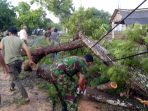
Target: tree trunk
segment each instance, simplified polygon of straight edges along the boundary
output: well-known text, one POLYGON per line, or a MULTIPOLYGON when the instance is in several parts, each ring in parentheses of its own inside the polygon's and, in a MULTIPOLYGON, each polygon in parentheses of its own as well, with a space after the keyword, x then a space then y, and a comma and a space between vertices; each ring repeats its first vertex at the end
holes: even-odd
POLYGON ((144 72, 140 70, 136 69, 132 69, 130 73, 131 73, 132 76, 131 77, 128 83, 126 84, 129 84, 131 88, 132 89, 133 89, 135 93, 142 94, 140 95, 144 96, 148 98, 148 76, 145 74, 143 74, 144 72))
MULTIPOLYGON (((83 47, 83 45, 85 45, 89 48, 91 48, 91 47, 95 42, 92 40, 87 38, 83 35, 82 37, 81 35, 81 41, 80 39, 78 40, 73 41, 57 45, 58 46, 52 46, 52 47, 50 46, 46 47, 38 48, 31 52, 33 59, 35 63, 39 62, 41 58, 42 59, 45 56, 50 53, 53 53, 62 51, 66 51, 75 49, 83 47)), ((112 59, 108 56, 108 54, 107 50, 98 44, 91 49, 97 57, 98 57, 102 60, 104 64, 108 65, 112 65, 114 63, 110 60, 112 59)))
POLYGON ((117 84, 114 82, 107 82, 109 83, 102 84, 96 87, 97 90, 102 90, 115 89, 117 88, 117 84))
POLYGON ((113 65, 113 63, 111 59, 108 55, 108 54, 107 50, 103 47, 101 45, 97 44, 93 47, 92 47, 96 42, 94 40, 90 40, 92 39, 85 37, 87 36, 81 35, 80 37, 82 41, 87 47, 91 49, 94 54, 101 59, 104 64, 109 66, 113 65))
POLYGON ((89 99, 93 99, 99 102, 107 103, 113 105, 124 107, 138 110, 143 109, 143 110, 147 108, 145 107, 138 101, 134 99, 122 98, 117 95, 113 96, 114 95, 108 95, 107 93, 99 91, 99 90, 93 88, 87 87, 86 91, 86 95, 84 96, 91 98, 89 99))
MULTIPOLYGON (((143 105, 139 102, 136 99, 135 101, 132 99, 127 99, 116 96, 118 95, 114 96, 111 96, 104 92, 98 91, 101 90, 105 90, 110 89, 110 83, 106 83, 108 84, 105 84, 98 86, 95 88, 88 87, 86 88, 86 92, 85 96, 86 96, 100 102, 111 104, 111 105, 115 105, 119 106, 124 107, 135 109, 144 109, 143 105), (108 87, 103 87, 106 86, 108 87)), ((50 74, 50 67, 47 65, 42 65, 38 67, 37 70, 37 75, 39 76, 50 83, 52 83, 52 78, 50 74)), ((115 85, 114 82, 113 84, 115 85)))
POLYGON ((76 41, 69 42, 57 45, 58 46, 52 46, 51 48, 51 46, 35 49, 35 50, 31 52, 32 58, 33 56, 33 60, 36 64, 37 63, 45 56, 50 53, 58 52, 62 51, 66 51, 75 49, 83 47, 83 45, 80 40, 76 40, 76 41))

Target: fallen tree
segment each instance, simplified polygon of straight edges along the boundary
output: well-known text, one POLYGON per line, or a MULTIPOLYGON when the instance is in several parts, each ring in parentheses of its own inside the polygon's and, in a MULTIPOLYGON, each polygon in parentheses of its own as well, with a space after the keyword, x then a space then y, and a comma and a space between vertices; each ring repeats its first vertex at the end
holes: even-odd
MULTIPOLYGON (((142 109, 144 110, 145 108, 139 101, 131 99, 126 98, 122 98, 116 95, 116 96, 109 95, 106 93, 101 91, 109 89, 113 89, 117 87, 115 83, 108 83, 106 84, 105 84, 98 86, 94 87, 96 88, 87 87, 86 90, 86 94, 82 96, 85 96, 100 102, 107 103, 113 105, 124 107, 132 109, 137 109, 135 110, 142 109), (115 87, 110 87, 113 86, 115 87)), ((50 66, 44 65, 40 65, 42 66, 38 66, 36 69, 37 71, 37 75, 44 79, 45 80, 52 84, 54 83, 50 74, 51 73, 49 67, 50 66)))
POLYGON ((64 51, 72 50, 83 47, 83 45, 81 41, 79 40, 75 40, 77 41, 73 41, 57 45, 58 46, 51 46, 43 47, 35 49, 32 51, 31 52, 32 58, 33 56, 33 60, 36 64, 37 63, 44 57, 48 54, 57 52, 64 51))
POLYGON ((146 107, 145 107, 138 101, 134 99, 133 101, 133 99, 125 98, 122 97, 122 98, 117 95, 110 95, 106 93, 90 87, 87 87, 86 95, 84 96, 90 97, 88 98, 93 99, 99 102, 107 103, 113 105, 124 107, 136 110, 142 110, 140 109, 145 110, 146 110, 146 107))
POLYGON ((102 62, 106 65, 110 66, 113 65, 112 59, 108 56, 108 51, 103 47, 99 44, 97 44, 93 47, 92 47, 96 42, 93 40, 86 37, 85 35, 81 34, 80 35, 81 40, 85 45, 86 47, 90 48, 93 53, 98 57, 101 58, 99 59, 103 61, 102 62), (109 61, 111 62, 108 62, 109 61))
MULTIPOLYGON (((141 95, 145 96, 143 97, 148 97, 148 76, 145 76, 148 74, 143 74, 145 73, 141 71, 133 68, 131 68, 129 81, 127 81, 128 86, 135 91, 141 95)), ((103 47, 101 45, 97 44, 93 47, 92 47, 96 42, 93 40, 92 40, 81 34, 80 37, 82 41, 85 45, 85 46, 89 47, 96 56, 100 58, 105 65, 110 66, 114 65, 115 64, 112 60, 111 58, 108 54, 107 50, 103 47)))
MULTIPOLYGON (((87 39, 84 35, 80 38, 82 39, 80 39, 73 41, 61 44, 54 46, 43 47, 35 49, 32 51, 31 52, 34 62, 37 63, 45 56, 48 54, 62 51, 74 50, 75 49, 82 48, 85 44, 85 46, 90 48, 92 43, 93 44, 96 43, 92 40, 88 38, 87 39)), ((97 57, 101 59, 100 60, 107 65, 111 65, 114 63, 112 62, 107 62, 112 60, 111 59, 108 55, 107 53, 108 53, 106 49, 101 46, 102 45, 97 44, 96 46, 92 48, 92 50, 97 57)))
MULTIPOLYGON (((115 64, 111 61, 111 57, 108 54, 107 50, 105 48, 98 44, 93 47, 92 47, 95 42, 96 41, 89 39, 91 38, 88 38, 84 35, 80 34, 82 35, 78 34, 80 35, 80 39, 66 43, 60 44, 56 46, 52 47, 51 46, 35 49, 35 50, 31 52, 33 57, 34 62, 37 63, 38 63, 38 61, 48 54, 51 53, 62 51, 66 51, 75 49, 83 47, 84 45, 92 50, 92 51, 105 65, 110 66, 114 65, 115 64)), ((136 91, 146 97, 148 97, 148 92, 147 94, 148 90, 148 77, 147 77, 141 73, 140 75, 142 76, 139 76, 139 72, 135 71, 131 71, 132 75, 131 73, 130 81, 127 82, 128 85, 133 87, 130 87, 136 90, 136 91), (144 78, 142 77, 145 76, 144 78), (144 81, 146 82, 141 82, 144 81)))
POLYGON ((148 99, 148 76, 145 74, 143 74, 144 72, 140 70, 136 69, 132 68, 134 69, 131 69, 130 74, 132 75, 128 82, 129 86, 130 84, 131 89, 135 90, 135 94, 136 92, 143 96, 147 97, 148 99))

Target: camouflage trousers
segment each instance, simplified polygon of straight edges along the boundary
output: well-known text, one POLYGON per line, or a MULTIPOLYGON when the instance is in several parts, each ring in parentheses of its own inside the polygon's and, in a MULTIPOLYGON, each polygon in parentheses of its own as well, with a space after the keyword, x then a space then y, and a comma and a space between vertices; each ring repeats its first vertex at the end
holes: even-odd
POLYGON ((60 91, 64 101, 66 102, 68 111, 77 111, 77 104, 78 106, 77 100, 77 96, 78 96, 76 92, 76 83, 75 82, 70 80, 70 78, 65 76, 64 75, 64 78, 62 74, 60 77, 59 76, 56 82, 57 82, 57 87, 58 87, 60 91))
POLYGON ((55 88, 57 95, 56 93, 54 98, 57 104, 58 102, 59 104, 59 97, 57 98, 58 93, 60 93, 60 95, 65 102, 66 102, 68 109, 68 111, 78 111, 76 110, 77 108, 77 102, 76 104, 77 100, 76 101, 77 97, 76 88, 76 83, 73 81, 71 81, 70 77, 69 77, 65 74, 60 75, 56 78, 57 79, 53 81, 52 78, 51 73, 49 67, 44 66, 40 66, 37 71, 37 75, 38 75, 45 80, 52 84, 55 88))

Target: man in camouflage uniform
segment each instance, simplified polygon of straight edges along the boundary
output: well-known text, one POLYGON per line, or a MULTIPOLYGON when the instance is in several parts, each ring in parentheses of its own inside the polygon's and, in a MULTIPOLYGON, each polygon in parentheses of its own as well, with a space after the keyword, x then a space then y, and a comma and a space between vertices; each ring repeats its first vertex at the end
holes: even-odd
MULTIPOLYGON (((72 90, 74 91, 75 83, 75 78, 72 78, 76 75, 79 79, 78 80, 78 84, 79 91, 85 92, 84 91, 86 87, 86 81, 84 75, 88 74, 87 73, 86 69, 87 69, 89 65, 91 65, 93 61, 93 57, 89 54, 88 54, 84 56, 84 58, 79 57, 75 56, 68 57, 58 61, 57 62, 53 64, 47 69, 49 73, 44 73, 46 72, 40 71, 42 72, 41 74, 39 70, 38 72, 37 70, 37 74, 48 81, 51 81, 51 78, 54 83, 54 85, 58 91, 56 92, 60 92, 60 96, 61 95, 63 100, 65 100, 66 96, 66 94, 71 94, 73 93, 72 90)), ((67 111, 67 105, 66 108, 64 106, 62 111, 67 111)))

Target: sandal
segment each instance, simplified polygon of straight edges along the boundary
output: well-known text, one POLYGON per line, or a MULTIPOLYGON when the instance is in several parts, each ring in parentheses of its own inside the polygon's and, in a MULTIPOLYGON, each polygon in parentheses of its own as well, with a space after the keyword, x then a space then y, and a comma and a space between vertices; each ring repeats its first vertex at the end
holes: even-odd
POLYGON ((24 102, 27 103, 31 102, 30 101, 30 99, 28 98, 24 98, 24 102))
POLYGON ((16 89, 11 87, 10 90, 11 91, 15 91, 16 89))

